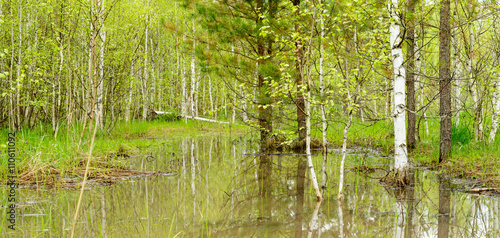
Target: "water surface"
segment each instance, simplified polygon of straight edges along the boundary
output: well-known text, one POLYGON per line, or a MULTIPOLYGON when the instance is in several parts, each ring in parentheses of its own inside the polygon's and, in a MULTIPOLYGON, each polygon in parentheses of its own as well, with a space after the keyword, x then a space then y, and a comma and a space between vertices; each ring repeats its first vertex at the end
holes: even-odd
MULTIPOLYGON (((323 203, 317 203, 310 183, 305 156, 292 154, 264 156, 258 155, 257 140, 248 136, 213 136, 209 137, 175 138, 165 140, 151 140, 149 145, 139 153, 155 157, 139 156, 126 159, 132 168, 139 170, 152 170, 171 171, 171 175, 130 179, 111 186, 91 186, 85 193, 76 230, 76 237, 315 237, 500 237, 499 212, 500 203, 498 198, 472 195, 458 191, 452 183, 424 169, 417 169, 412 175, 415 184, 410 189, 398 190, 386 187, 378 181, 392 163, 392 159, 379 156, 376 151, 359 149, 349 151, 347 170, 362 165, 379 168, 372 173, 347 172, 344 200, 337 202, 339 158, 338 152, 333 150, 328 154, 327 172, 328 178, 323 203)), ((17 194, 19 199, 16 232, 8 231, 3 218, 0 235, 4 237, 70 237, 71 224, 79 192, 74 190, 38 190, 20 189, 17 194)), ((317 175, 320 180, 323 157, 320 153, 313 155, 317 175)), ((6 198, 6 188, 1 189, 1 198, 6 198)))

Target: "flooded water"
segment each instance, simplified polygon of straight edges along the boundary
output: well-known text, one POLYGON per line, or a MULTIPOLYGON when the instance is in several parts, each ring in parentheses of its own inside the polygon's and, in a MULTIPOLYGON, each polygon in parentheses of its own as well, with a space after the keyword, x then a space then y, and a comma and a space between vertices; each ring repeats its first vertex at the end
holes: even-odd
MULTIPOLYGON (((338 183, 339 153, 332 150, 328 156, 327 171, 327 186, 323 191, 325 199, 317 204, 307 170, 306 156, 293 154, 262 156, 257 154, 257 142, 255 138, 218 136, 212 137, 174 138, 167 140, 151 140, 149 146, 140 152, 145 155, 126 159, 132 168, 139 170, 152 170, 171 171, 171 175, 130 179, 111 186, 92 186, 86 190, 76 230, 76 237, 342 237, 500 237, 499 198, 472 195, 457 191, 452 183, 424 169, 418 169, 413 173, 414 183, 413 188, 401 191, 385 187, 377 178, 383 176, 393 161, 368 150, 351 150, 347 164, 346 186, 343 201, 337 202, 338 183), (375 172, 367 174, 350 171, 353 167, 362 165, 379 168, 375 172)), ((0 237, 69 237, 75 208, 79 193, 75 190, 37 190, 22 189, 18 191, 18 200, 16 233, 6 230, 6 220, 2 219, 0 237)), ((320 181, 323 156, 318 154, 313 156, 317 175, 320 181)), ((1 188, 2 199, 6 197, 6 188, 1 188)))

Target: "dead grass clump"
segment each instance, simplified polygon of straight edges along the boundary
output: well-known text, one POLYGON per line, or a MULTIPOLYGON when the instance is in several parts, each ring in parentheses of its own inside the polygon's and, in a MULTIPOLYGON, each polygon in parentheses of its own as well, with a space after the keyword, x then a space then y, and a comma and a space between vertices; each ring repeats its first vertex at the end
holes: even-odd
MULTIPOLYGON (((306 148, 306 139, 304 139, 299 141, 297 140, 292 142, 290 146, 291 149, 295 151, 304 151, 306 148)), ((314 149, 323 148, 323 144, 321 140, 315 138, 311 138, 311 149, 314 149)))
POLYGON ((389 186, 393 187, 402 188, 409 186, 411 181, 410 180, 409 171, 406 169, 401 170, 395 169, 391 169, 385 176, 380 179, 381 182, 383 182, 389 186))
MULTIPOLYGON (((35 187, 42 186, 46 188, 52 188, 57 187, 74 189, 79 187, 79 184, 84 177, 86 161, 83 159, 76 163, 75 167, 68 170, 58 170, 51 166, 44 166, 36 168, 23 168, 24 172, 20 172, 18 183, 30 187, 37 186, 35 187)), ((109 163, 98 161, 92 161, 89 168, 88 175, 88 184, 110 185, 128 178, 143 176, 151 176, 165 174, 168 172, 160 171, 136 171, 120 166, 113 165, 109 163)))

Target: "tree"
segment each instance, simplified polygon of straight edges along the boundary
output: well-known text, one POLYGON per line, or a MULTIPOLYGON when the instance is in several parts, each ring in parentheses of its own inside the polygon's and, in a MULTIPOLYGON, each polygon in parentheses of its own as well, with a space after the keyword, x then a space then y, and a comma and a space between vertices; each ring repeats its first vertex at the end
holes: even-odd
POLYGON ((393 72, 394 82, 394 133, 395 151, 394 149, 395 157, 395 168, 398 180, 404 184, 406 183, 408 175, 408 163, 406 139, 405 114, 405 69, 403 65, 403 52, 401 47, 402 43, 400 25, 401 20, 397 12, 398 6, 398 0, 392 0, 392 4, 390 6, 390 10, 392 21, 390 27, 390 43, 393 66, 394 74, 393 72))
POLYGON ((411 150, 415 148, 416 136, 415 129, 416 131, 415 94, 415 58, 416 54, 415 45, 415 18, 414 14, 415 8, 415 4, 416 0, 408 0, 407 3, 406 19, 407 23, 407 28, 406 33, 408 45, 407 50, 407 58, 406 60, 408 73, 406 77, 407 105, 408 110, 407 133, 407 148, 411 150))
POLYGON ((439 34, 440 38, 439 53, 439 78, 440 106, 439 114, 440 116, 440 146, 439 163, 445 160, 450 156, 451 152, 452 135, 451 134, 452 125, 451 102, 451 90, 450 59, 451 52, 450 47, 451 37, 450 14, 450 0, 441 0, 440 9, 440 29, 439 34))

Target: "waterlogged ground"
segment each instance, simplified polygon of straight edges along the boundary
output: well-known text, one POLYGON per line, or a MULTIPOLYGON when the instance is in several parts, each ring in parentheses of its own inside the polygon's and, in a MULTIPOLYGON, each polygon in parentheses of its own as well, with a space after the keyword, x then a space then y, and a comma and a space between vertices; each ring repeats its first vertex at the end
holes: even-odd
MULTIPOLYGON (((498 197, 478 196, 461 192, 451 183, 424 169, 417 169, 414 174, 415 187, 402 191, 389 188, 378 182, 377 178, 383 176, 392 163, 391 159, 378 156, 374 151, 362 150, 351 150, 346 169, 363 166, 378 168, 371 173, 351 171, 347 173, 347 185, 342 202, 337 202, 339 157, 338 152, 332 150, 328 157, 328 183, 324 193, 325 199, 321 204, 317 203, 309 181, 305 157, 299 155, 263 156, 257 155, 257 140, 248 137, 220 136, 219 137, 175 138, 167 140, 150 140, 150 146, 141 149, 144 156, 125 158, 133 168, 138 170, 171 171, 171 175, 135 178, 110 186, 92 186, 84 193, 84 199, 76 229, 76 237, 290 237, 500 237, 499 204, 498 197)), ((69 237, 79 191, 66 189, 52 190, 19 189, 18 194, 17 223, 15 232, 9 231, 5 219, 1 220, 0 237, 69 237)), ((318 176, 321 181, 322 154, 313 155, 318 176)), ((7 195, 6 188, 1 188, 2 205, 7 195)))

